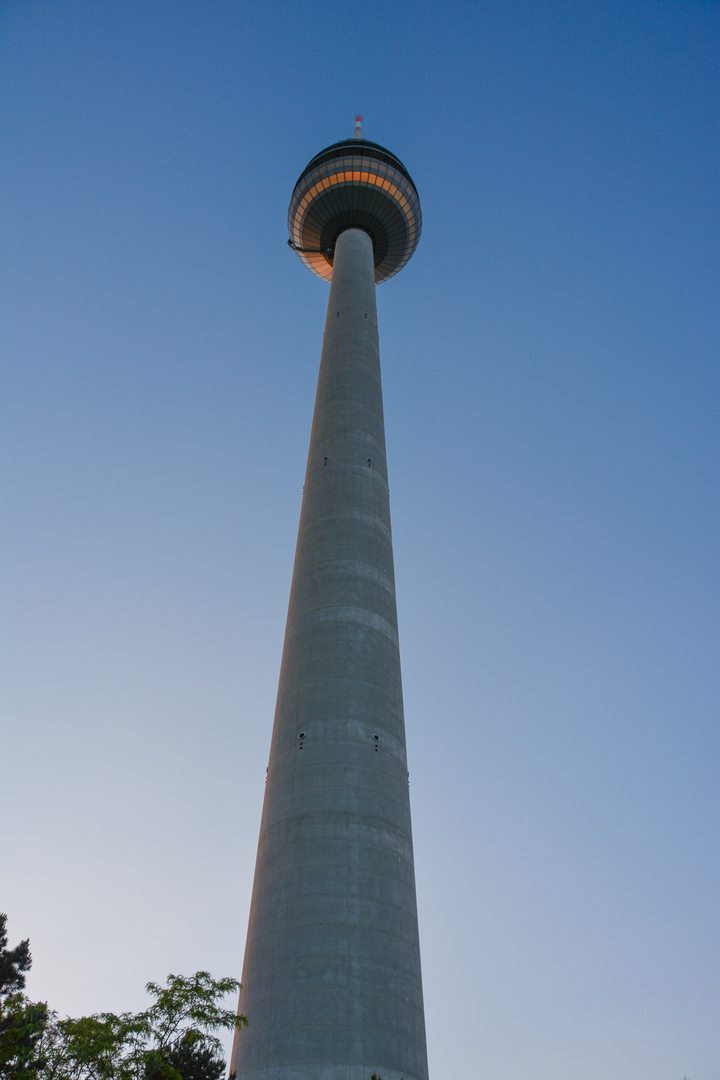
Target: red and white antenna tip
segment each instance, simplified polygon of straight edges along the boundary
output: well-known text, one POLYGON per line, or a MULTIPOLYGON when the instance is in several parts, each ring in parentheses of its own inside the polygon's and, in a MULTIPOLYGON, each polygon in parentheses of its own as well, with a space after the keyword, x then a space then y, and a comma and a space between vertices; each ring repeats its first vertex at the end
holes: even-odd
POLYGON ((358 114, 355 117, 355 129, 354 133, 353 138, 358 139, 364 139, 361 125, 362 121, 362 115, 358 114))

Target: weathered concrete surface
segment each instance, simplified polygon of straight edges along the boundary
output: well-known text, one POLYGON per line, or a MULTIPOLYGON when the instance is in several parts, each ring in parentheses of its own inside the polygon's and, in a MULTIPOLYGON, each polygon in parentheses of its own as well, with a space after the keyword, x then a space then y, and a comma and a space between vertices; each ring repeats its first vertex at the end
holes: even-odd
POLYGON ((286 631, 239 1006, 251 1025, 236 1037, 231 1064, 241 1080, 369 1080, 373 1070, 385 1080, 427 1080, 427 1068, 382 403, 372 245, 366 233, 353 228, 341 234, 336 247, 286 631))

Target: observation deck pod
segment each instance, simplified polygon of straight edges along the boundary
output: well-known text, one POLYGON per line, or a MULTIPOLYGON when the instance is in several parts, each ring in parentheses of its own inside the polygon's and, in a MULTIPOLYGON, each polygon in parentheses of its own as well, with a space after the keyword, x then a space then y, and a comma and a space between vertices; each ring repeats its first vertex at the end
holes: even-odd
POLYGON ((382 147, 357 137, 333 144, 314 157, 305 168, 295 186, 288 213, 289 244, 309 269, 325 280, 331 280, 335 246, 338 236, 347 229, 358 228, 368 233, 372 239, 376 285, 397 274, 409 260, 419 242, 422 220, 417 190, 409 174, 397 157, 382 147))

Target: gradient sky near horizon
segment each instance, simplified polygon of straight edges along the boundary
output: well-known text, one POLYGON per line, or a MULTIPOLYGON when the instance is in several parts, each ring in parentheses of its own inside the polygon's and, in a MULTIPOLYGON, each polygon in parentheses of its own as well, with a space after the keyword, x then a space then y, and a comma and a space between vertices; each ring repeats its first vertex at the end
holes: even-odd
POLYGON ((286 211, 297 175, 320 148, 352 134, 354 113, 363 113, 365 135, 396 152, 416 181, 424 214, 424 233, 411 263, 377 291, 430 1067, 432 1080, 719 1080, 718 875, 718 59, 720 4, 706 0, 483 0, 448 5, 210 0, 3 0, 0 9, 3 420, 2 889, 11 942, 30 936, 34 962, 27 990, 64 1014, 142 1008, 146 981, 201 968, 239 978, 327 292, 286 247, 286 211))

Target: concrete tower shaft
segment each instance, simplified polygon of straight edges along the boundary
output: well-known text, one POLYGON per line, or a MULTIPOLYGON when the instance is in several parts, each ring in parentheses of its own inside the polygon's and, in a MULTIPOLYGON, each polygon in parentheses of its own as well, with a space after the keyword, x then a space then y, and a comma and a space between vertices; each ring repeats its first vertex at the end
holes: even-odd
POLYGON ((335 243, 331 283, 284 646, 242 980, 239 1010, 249 1016, 250 1026, 236 1035, 231 1064, 240 1080, 369 1080, 373 1071, 386 1080, 428 1080, 419 949, 376 312, 374 243, 366 232, 351 227, 341 232, 335 243))

